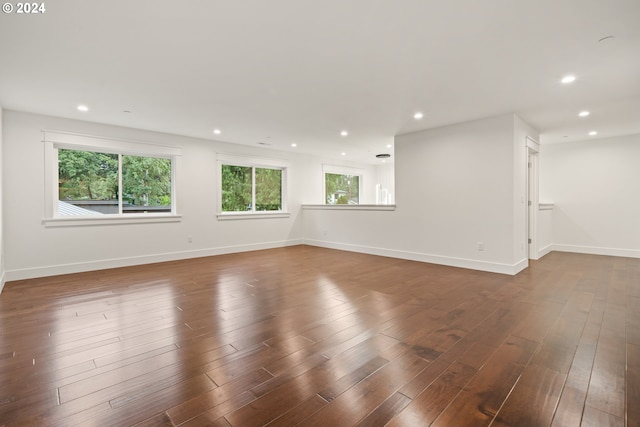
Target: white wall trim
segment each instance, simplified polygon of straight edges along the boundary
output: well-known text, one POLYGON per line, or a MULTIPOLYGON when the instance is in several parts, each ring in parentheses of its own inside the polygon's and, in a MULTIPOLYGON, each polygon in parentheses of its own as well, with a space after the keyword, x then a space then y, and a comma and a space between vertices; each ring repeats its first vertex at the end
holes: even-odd
POLYGON ((618 257, 640 258, 640 250, 632 249, 609 248, 603 247, 580 246, 576 245, 553 244, 552 247, 552 251, 579 253, 597 255, 613 256, 618 257))
POLYGON ((110 215, 83 216, 74 216, 50 218, 43 218, 42 222, 45 227, 70 227, 85 226, 108 225, 155 223, 180 222, 183 215, 159 214, 130 214, 110 215))
POLYGON ((342 211, 349 210, 382 211, 396 211, 396 205, 386 205, 364 204, 353 205, 343 204, 336 205, 318 204, 303 204, 302 207, 303 210, 331 210, 342 211))
POLYGON ((114 138, 81 134, 62 131, 42 130, 43 136, 42 142, 46 142, 51 143, 53 147, 58 148, 83 149, 98 150, 105 152, 110 152, 126 154, 161 156, 169 157, 182 155, 182 148, 145 142, 132 141, 114 138))
POLYGON ((537 253, 538 258, 536 259, 539 259, 543 257, 549 253, 553 251, 553 244, 552 244, 545 246, 545 247, 538 250, 538 255, 537 253))
POLYGON ((419 253, 414 252, 349 244, 317 240, 304 239, 304 244, 321 247, 382 256, 449 266, 503 274, 514 275, 521 271, 528 266, 528 260, 524 259, 513 265, 466 259, 419 253))
POLYGON ((203 257, 275 248, 299 245, 303 244, 302 239, 292 239, 290 240, 256 243, 252 244, 238 245, 187 251, 132 257, 85 262, 55 265, 50 266, 6 271, 6 281, 10 281, 52 276, 123 267, 203 257))
POLYGON ((6 276, 4 272, 2 272, 2 275, 0 277, 0 294, 1 294, 5 284, 6 280, 6 276))

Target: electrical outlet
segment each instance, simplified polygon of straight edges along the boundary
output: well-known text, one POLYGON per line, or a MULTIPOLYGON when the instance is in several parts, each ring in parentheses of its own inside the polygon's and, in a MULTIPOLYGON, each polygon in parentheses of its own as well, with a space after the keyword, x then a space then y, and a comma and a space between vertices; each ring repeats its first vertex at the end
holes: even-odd
POLYGON ((477 243, 478 251, 484 251, 484 244, 483 242, 479 242, 477 243))
POLYGON ((188 235, 187 237, 187 241, 188 243, 192 243, 193 241, 192 235, 188 235))

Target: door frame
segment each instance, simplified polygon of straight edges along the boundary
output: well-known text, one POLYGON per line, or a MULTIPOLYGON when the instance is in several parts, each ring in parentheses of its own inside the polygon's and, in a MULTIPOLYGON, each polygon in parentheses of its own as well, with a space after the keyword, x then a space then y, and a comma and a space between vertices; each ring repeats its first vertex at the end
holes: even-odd
POLYGON ((538 178, 539 168, 538 163, 539 147, 539 143, 533 139, 527 136, 526 138, 527 154, 526 159, 527 165, 527 182, 526 186, 527 214, 527 228, 526 232, 527 240, 527 258, 534 260, 539 259, 537 244, 537 219, 539 202, 538 187, 538 178))

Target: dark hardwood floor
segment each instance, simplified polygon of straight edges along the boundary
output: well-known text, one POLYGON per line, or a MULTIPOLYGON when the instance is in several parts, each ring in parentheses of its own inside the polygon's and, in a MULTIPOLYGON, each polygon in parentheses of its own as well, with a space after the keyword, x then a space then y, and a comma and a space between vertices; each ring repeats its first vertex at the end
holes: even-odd
POLYGON ((515 277, 305 246, 292 247, 8 283, 0 298, 0 426, 7 426, 341 426, 633 426, 640 426, 640 260, 553 252, 515 277))

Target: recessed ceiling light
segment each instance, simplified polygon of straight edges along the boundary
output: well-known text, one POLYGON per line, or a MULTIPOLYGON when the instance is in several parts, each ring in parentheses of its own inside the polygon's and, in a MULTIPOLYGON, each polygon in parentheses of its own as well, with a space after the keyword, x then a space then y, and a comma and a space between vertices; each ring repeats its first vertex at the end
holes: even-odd
POLYGON ((392 144, 387 144, 386 147, 388 148, 392 148, 392 144))
POLYGON ((596 131, 591 131, 587 134, 590 136, 594 136, 598 134, 598 132, 596 131))
POLYGON ((418 120, 423 118, 423 113, 419 112, 416 112, 414 115, 414 119, 418 119, 418 120))
POLYGON ((213 133, 216 134, 221 134, 221 130, 219 129, 214 129, 213 133))
POLYGON ((345 130, 341 131, 341 136, 348 136, 348 132, 345 130))
POLYGON ((84 105, 78 105, 77 108, 79 111, 84 112, 88 112, 89 110, 88 106, 84 105))
POLYGON ((296 143, 292 143, 291 146, 292 147, 297 147, 297 144, 296 143))
POLYGON ((590 115, 590 112, 588 111, 582 111, 579 113, 579 117, 586 117, 590 115))
POLYGON ((566 75, 561 79, 561 83, 566 84, 568 84, 574 82, 576 79, 577 78, 573 75, 566 75))
POLYGON ((341 154, 342 156, 346 156, 346 152, 342 152, 341 154))

